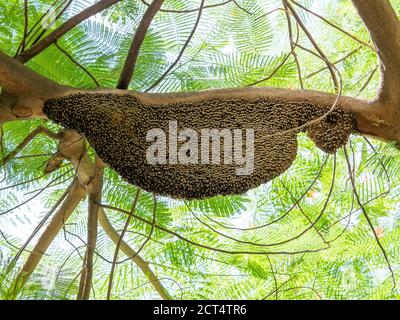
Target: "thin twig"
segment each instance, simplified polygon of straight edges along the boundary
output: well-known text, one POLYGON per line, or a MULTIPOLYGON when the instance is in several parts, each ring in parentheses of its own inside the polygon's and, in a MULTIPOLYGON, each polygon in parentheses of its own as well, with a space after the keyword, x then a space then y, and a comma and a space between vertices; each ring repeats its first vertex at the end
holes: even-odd
POLYGON ((332 27, 339 31, 343 33, 354 40, 376 52, 376 49, 371 45, 361 40, 355 36, 351 34, 335 24, 325 18, 297 2, 298 1, 290 0, 292 2, 299 7, 315 16, 323 21, 332 27))
POLYGON ((292 52, 287 54, 286 54, 284 58, 273 70, 268 76, 262 79, 247 85, 248 87, 257 85, 263 82, 270 80, 285 64, 288 60, 289 58, 292 54, 292 52))
MULTIPOLYGON (((267 254, 276 255, 295 255, 309 253, 314 253, 323 251, 329 248, 328 247, 324 247, 316 249, 305 250, 293 251, 255 251, 239 250, 237 251, 225 249, 218 247, 213 247, 206 245, 201 244, 187 238, 165 227, 161 226, 157 224, 154 224, 155 228, 171 235, 192 245, 213 251, 233 255, 240 255, 244 254, 253 255, 269 255, 267 254)), ((130 212, 123 209, 103 204, 98 204, 104 208, 113 210, 130 215, 130 212)), ((133 217, 149 225, 153 226, 154 223, 135 214, 132 214, 133 217)))
MULTIPOLYGON (((359 51, 362 47, 361 46, 351 51, 343 57, 338 60, 332 63, 335 65, 344 61, 351 56, 359 51)), ((327 69, 327 67, 324 67, 312 73, 308 74, 305 78, 306 79, 308 79, 327 69)))
POLYGON ((186 49, 194 35, 200 22, 204 6, 205 0, 202 0, 196 21, 192 30, 189 36, 183 46, 176 59, 156 82, 147 89, 144 91, 147 92, 155 88, 171 71, 177 65, 184 53, 186 49))
POLYGON ((25 46, 28 29, 28 0, 24 0, 24 29, 23 33, 22 46, 21 44, 22 52, 25 48, 25 46))
POLYGON ((76 60, 65 50, 61 47, 60 46, 56 40, 55 45, 64 55, 66 55, 69 60, 76 65, 81 69, 92 79, 98 89, 100 87, 99 83, 93 75, 89 72, 87 68, 86 68, 76 60))
MULTIPOLYGON (((107 300, 110 300, 112 291, 114 274, 115 270, 121 243, 130 224, 133 215, 129 215, 126 221, 123 231, 122 231, 115 250, 113 260, 109 277, 109 283, 107 291, 107 300)), ((134 213, 138 202, 141 190, 142 189, 138 188, 132 205, 131 212, 132 213, 134 213)))
MULTIPOLYGON (((36 29, 36 30, 29 40, 28 38, 35 29, 39 24, 49 13, 52 8, 57 4, 59 0, 55 0, 48 8, 45 13, 43 13, 41 17, 36 21, 27 33, 25 39, 25 47, 27 44, 32 38, 40 29, 36 29)), ((17 57, 21 50, 22 49, 23 41, 21 41, 18 47, 14 56, 15 57, 17 57)), ((62 0, 64 1, 66 0, 62 0)))
POLYGON ((3 158, 3 159, 0 160, 0 166, 2 166, 6 164, 12 159, 28 145, 36 136, 40 134, 44 134, 54 139, 60 139, 60 135, 44 127, 40 126, 39 126, 29 133, 17 147, 3 158))
POLYGON ((329 60, 325 54, 319 46, 308 29, 307 28, 300 17, 288 1, 289 0, 282 0, 290 11, 297 22, 306 35, 309 40, 312 44, 321 57, 325 60, 333 81, 336 90, 338 91, 339 89, 339 83, 333 67, 332 68, 332 63, 329 62, 329 60))
POLYGON ((291 212, 292 212, 297 205, 308 193, 312 188, 320 177, 329 157, 328 155, 324 160, 316 176, 313 180, 309 187, 308 187, 291 207, 291 208, 278 218, 274 220, 271 222, 261 225, 249 228, 245 228, 231 227, 221 223, 207 215, 205 215, 208 219, 222 227, 227 229, 241 231, 252 231, 264 228, 272 225, 282 220, 291 212))
POLYGON ((361 200, 358 192, 356 188, 356 183, 354 177, 352 173, 352 169, 346 147, 343 147, 343 149, 346 160, 348 170, 353 191, 358 204, 375 238, 376 242, 380 249, 382 253, 387 265, 392 278, 393 286, 393 291, 396 287, 396 280, 395 275, 393 270, 387 253, 380 240, 378 235, 364 205, 361 200))
MULTIPOLYGON (((53 21, 49 21, 48 23, 48 27, 51 27, 58 20, 71 4, 73 0, 69 0, 69 1, 61 11, 55 16, 53 21)), ((45 28, 37 37, 32 43, 31 46, 35 45, 43 36, 47 31, 45 28)), ((66 2, 64 1, 61 5, 54 10, 54 13, 66 2)))
POLYGON ((42 193, 49 187, 53 186, 54 182, 55 182, 70 172, 68 171, 67 171, 51 181, 44 187, 33 196, 19 204, 7 210, 0 213, 0 216, 4 215, 19 208, 28 203, 37 197, 42 193))
POLYGON ((134 36, 122 71, 117 85, 117 89, 127 89, 132 78, 135 70, 137 60, 141 47, 149 28, 152 21, 164 2, 164 0, 154 0, 148 8, 144 14, 141 20, 134 36))
POLYGON ((372 80, 375 74, 378 70, 377 66, 376 68, 373 69, 368 78, 362 87, 359 92, 359 94, 363 92, 368 86, 372 80))

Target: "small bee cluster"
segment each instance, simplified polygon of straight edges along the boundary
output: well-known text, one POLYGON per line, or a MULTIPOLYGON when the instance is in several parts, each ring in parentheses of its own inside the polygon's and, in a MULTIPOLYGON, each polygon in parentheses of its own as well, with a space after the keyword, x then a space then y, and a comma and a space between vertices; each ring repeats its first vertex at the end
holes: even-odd
MULTIPOLYGON (((259 98, 234 98, 230 99, 212 98, 199 102, 152 104, 143 103, 135 94, 129 93, 80 93, 50 100, 45 103, 44 111, 48 118, 85 136, 100 157, 130 183, 150 192, 175 198, 198 199, 218 195, 240 194, 269 181, 286 171, 297 156, 297 131, 292 129, 300 126, 327 113, 329 107, 318 106, 305 102, 292 102, 281 99, 259 98), (207 164, 167 164, 151 165, 146 158, 146 151, 150 144, 146 139, 146 133, 155 128, 159 128, 168 132, 169 121, 176 121, 181 129, 189 128, 199 132, 204 128, 254 130, 254 169, 252 174, 238 176, 235 163, 207 164)), ((347 142, 348 137, 355 129, 355 118, 351 113, 337 108, 321 121, 306 128, 316 145, 326 152, 332 153, 347 142)))
POLYGON ((311 124, 307 130, 308 136, 311 140, 313 140, 317 147, 329 154, 335 154, 338 149, 346 144, 352 132, 355 132, 356 125, 355 118, 353 114, 349 112, 334 112, 327 115, 323 121, 319 121, 312 125, 311 124))

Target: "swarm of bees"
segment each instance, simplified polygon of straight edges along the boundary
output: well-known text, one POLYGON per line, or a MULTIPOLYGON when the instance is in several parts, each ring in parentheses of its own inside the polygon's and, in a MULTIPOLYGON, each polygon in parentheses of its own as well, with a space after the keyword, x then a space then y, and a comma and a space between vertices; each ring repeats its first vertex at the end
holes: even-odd
MULTIPOLYGON (((75 130, 86 137, 102 160, 129 182, 150 192, 175 198, 198 199, 219 195, 240 194, 269 181, 285 172, 291 165, 297 154, 297 134, 300 130, 290 130, 327 114, 330 106, 318 106, 305 102, 292 102, 281 99, 259 98, 252 99, 242 98, 223 99, 219 98, 211 98, 199 102, 151 104, 145 103, 132 93, 79 93, 47 101, 44 108, 45 114, 52 120, 68 129, 75 130), (200 134, 202 128, 254 130, 254 169, 250 175, 237 175, 237 163, 204 164, 150 164, 146 158, 146 151, 151 143, 146 140, 146 134, 153 129, 158 128, 168 132, 169 121, 175 121, 178 125, 178 130, 189 128, 200 134)), ((317 146, 327 153, 333 153, 346 143, 351 133, 356 130, 355 118, 352 113, 340 109, 336 109, 321 121, 313 124, 305 129, 317 146)), ((221 150, 225 141, 221 138, 221 150)), ((246 145, 242 146, 244 153, 246 145)))

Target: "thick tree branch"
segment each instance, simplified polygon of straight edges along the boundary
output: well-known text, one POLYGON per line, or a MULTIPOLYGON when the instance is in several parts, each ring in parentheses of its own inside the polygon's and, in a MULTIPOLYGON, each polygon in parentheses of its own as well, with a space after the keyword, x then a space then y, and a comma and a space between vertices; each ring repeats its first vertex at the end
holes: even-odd
POLYGON ((164 1, 165 0, 154 0, 150 6, 147 9, 137 29, 132 42, 122 71, 120 77, 117 87, 119 89, 127 89, 134 73, 136 62, 139 55, 140 49, 152 21, 157 13, 160 9, 164 1))
POLYGON ((100 158, 96 156, 95 162, 93 170, 92 181, 91 187, 89 191, 88 223, 87 246, 83 266, 77 300, 89 300, 92 285, 94 257, 97 240, 98 228, 98 219, 99 203, 101 202, 102 194, 103 181, 104 163, 100 158))
POLYGON ((399 110, 400 106, 398 104, 400 97, 400 67, 400 22, 389 0, 352 0, 352 1, 368 30, 377 49, 381 64, 382 82, 379 97, 384 103, 399 110))
POLYGON ((85 20, 94 15, 102 11, 122 0, 101 0, 81 12, 68 20, 47 36, 25 51, 19 54, 17 57, 21 62, 26 62, 31 59, 35 56, 40 53, 76 26, 85 20))
POLYGON ((0 96, 0 122, 8 121, 20 118, 33 118, 43 117, 42 109, 44 101, 53 97, 54 98, 68 93, 71 88, 61 85, 42 76, 29 69, 16 59, 12 58, 0 51, 0 86, 2 89, 0 96))
MULTIPOLYGON (((77 92, 84 91, 62 86, 41 76, 30 70, 24 65, 5 55, 0 53, 0 85, 13 90, 14 96, 0 95, 0 123, 13 120, 18 118, 12 111, 15 104, 14 98, 18 93, 18 85, 21 89, 22 97, 16 100, 20 102, 29 101, 34 102, 22 104, 27 108, 33 108, 25 118, 33 118, 44 117, 42 109, 45 99, 60 97, 77 92), (33 88, 37 87, 40 94, 39 98, 33 88), (12 70, 14 65, 17 70, 12 70)), ((162 105, 169 104, 197 102, 215 98, 223 99, 242 98, 258 98, 263 97, 287 99, 289 101, 307 101, 316 105, 327 106, 332 106, 337 96, 329 93, 313 91, 282 89, 267 87, 263 88, 245 88, 214 90, 184 93, 168 93, 164 94, 131 92, 145 103, 162 105)), ((338 107, 354 112, 357 119, 358 130, 362 134, 375 137, 387 141, 400 141, 400 129, 395 116, 388 114, 380 101, 370 102, 349 97, 341 97, 339 102, 338 107)), ((116 90, 105 90, 101 93, 125 93, 127 91, 116 90)))
POLYGON ((56 97, 61 93, 69 90, 71 88, 59 84, 40 75, 26 67, 22 63, 0 51, 0 85, 4 91, 11 95, 14 94, 19 96, 17 97, 34 97, 37 99, 48 99, 52 97, 56 97))
POLYGON ((80 184, 78 180, 75 180, 70 192, 60 208, 55 214, 46 229, 41 235, 16 279, 19 287, 23 286, 34 271, 45 253, 67 220, 86 194, 85 188, 80 184))
MULTIPOLYGON (((85 196, 89 190, 93 190, 93 181, 91 177, 93 170, 93 164, 88 156, 85 152, 85 144, 84 139, 74 132, 68 131, 61 132, 62 139, 59 145, 60 155, 70 160, 77 171, 77 179, 72 186, 69 194, 58 211, 55 214, 46 229, 41 235, 16 279, 15 283, 17 288, 23 287, 40 262, 43 256, 70 216, 85 196)), ((120 250, 134 262, 148 279, 151 284, 163 299, 168 300, 172 299, 166 288, 165 289, 146 261, 137 254, 126 242, 121 239, 120 250)), ((98 219, 101 226, 105 232, 116 245, 121 237, 110 222, 103 208, 99 208, 98 215, 98 219)))

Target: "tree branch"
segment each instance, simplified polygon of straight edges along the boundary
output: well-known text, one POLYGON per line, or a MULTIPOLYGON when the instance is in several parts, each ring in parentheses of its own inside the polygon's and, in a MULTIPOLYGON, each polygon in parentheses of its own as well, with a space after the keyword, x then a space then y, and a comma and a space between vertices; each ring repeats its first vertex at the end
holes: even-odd
MULTIPOLYGON (((73 0, 65 0, 63 1, 62 1, 60 5, 52 11, 52 13, 56 13, 54 12, 59 9, 65 4, 64 8, 55 16, 53 20, 46 23, 48 27, 54 24, 62 15, 68 8, 71 4, 73 0)), ((31 46, 35 45, 42 37, 45 33, 46 35, 47 30, 45 27, 39 34, 33 42, 32 42, 31 46)), ((33 38, 36 34, 36 32, 31 36, 30 40, 34 39, 33 38)))
POLYGON ((151 284, 161 297, 165 300, 170 300, 173 298, 171 296, 154 273, 150 268, 148 263, 143 258, 139 256, 137 252, 130 247, 123 239, 123 234, 119 235, 110 222, 103 208, 100 208, 99 213, 99 220, 100 224, 105 232, 110 238, 126 256, 134 262, 148 279, 151 284))
POLYGON ((339 85, 335 71, 327 56, 325 54, 314 39, 312 35, 305 25, 302 21, 301 18, 294 9, 292 5, 290 4, 288 0, 283 0, 285 6, 289 9, 296 21, 304 32, 309 40, 312 44, 317 52, 322 57, 325 62, 326 60, 327 67, 331 75, 334 85, 337 90, 339 89, 339 85))
POLYGON ((69 92, 71 88, 57 83, 38 74, 28 68, 14 58, 12 58, 0 51, 0 86, 2 89, 0 96, 0 123, 20 118, 37 118, 44 117, 42 110, 44 101, 48 99, 58 97, 69 92))
MULTIPOLYGON (((62 139, 59 145, 60 154, 70 160, 77 171, 77 181, 72 185, 70 193, 63 203, 61 208, 56 212, 46 229, 40 237, 16 279, 16 283, 20 289, 26 282, 34 271, 51 244, 72 213, 85 196, 88 190, 94 190, 92 184, 94 181, 90 179, 93 171, 93 165, 89 157, 84 151, 84 140, 77 133, 69 131, 62 132, 62 139)), ((168 300, 173 298, 164 287, 150 267, 148 263, 133 250, 126 242, 121 239, 120 250, 134 262, 148 279, 151 284, 163 299, 168 300)), ((117 244, 121 237, 111 224, 103 208, 99 208, 98 215, 98 220, 102 228, 114 243, 117 244)))
MULTIPOLYGON (((25 46, 26 48, 27 43, 31 41, 35 35, 39 32, 41 28, 36 29, 46 16, 48 16, 49 12, 53 10, 54 6, 58 3, 59 0, 55 0, 41 16, 40 18, 36 20, 36 21, 27 33, 26 35, 26 39, 25 46)), ((19 46, 16 51, 15 57, 19 54, 22 49, 23 52, 24 48, 23 50, 22 48, 22 40, 19 46)))
POLYGON ((40 53, 52 44, 58 39, 68 32, 81 22, 115 4, 122 0, 101 0, 81 12, 68 20, 55 30, 47 36, 25 51, 20 53, 17 57, 21 62, 26 62, 28 61, 40 53))
POLYGON ((90 72, 87 68, 86 68, 80 63, 70 54, 57 43, 57 40, 54 45, 74 64, 79 68, 81 69, 92 79, 98 89, 100 86, 100 85, 98 81, 96 79, 90 72))
POLYGON ((294 39, 292 27, 291 17, 289 13, 289 11, 287 6, 284 1, 283 4, 285 9, 285 13, 288 27, 289 40, 291 49, 291 54, 292 54, 296 64, 298 76, 300 87, 302 89, 304 89, 304 85, 302 77, 301 67, 300 62, 298 58, 298 56, 296 52, 296 47, 298 43, 300 34, 298 24, 297 25, 297 33, 296 42, 294 39))
POLYGON ((387 253, 380 240, 376 232, 373 224, 370 218, 364 205, 361 200, 359 193, 357 192, 356 183, 355 179, 352 173, 353 169, 351 165, 346 147, 342 147, 345 155, 347 165, 352 188, 357 202, 373 234, 377 244, 379 247, 383 255, 386 262, 392 278, 393 284, 393 291, 396 287, 396 278, 392 267, 387 253))
MULTIPOLYGON (((170 300, 173 298, 171 296, 151 269, 148 262, 147 262, 132 249, 125 241, 121 240, 120 247, 121 251, 128 257, 140 268, 143 273, 149 280, 151 284, 161 297, 166 300, 170 300)), ((99 213, 99 222, 105 232, 116 245, 119 242, 121 238, 120 234, 116 231, 110 222, 103 208, 100 208, 99 213)))
POLYGON ((165 0, 154 0, 150 6, 149 6, 140 22, 135 34, 132 42, 122 71, 120 77, 117 87, 119 89, 127 89, 134 73, 136 62, 139 55, 140 49, 152 21, 157 13, 160 9, 164 1, 165 0))
POLYGON ((45 127, 39 126, 28 134, 20 144, 12 151, 3 158, 0 162, 0 166, 5 165, 27 146, 37 135, 41 134, 45 134, 50 137, 54 139, 59 139, 62 137, 58 134, 53 132, 45 127))
POLYGON ((329 248, 327 247, 323 247, 315 249, 310 249, 295 251, 255 251, 247 250, 241 251, 231 250, 219 247, 214 247, 200 243, 185 237, 176 232, 169 229, 158 224, 153 221, 150 221, 135 214, 131 214, 130 212, 123 209, 102 204, 101 207, 119 212, 130 215, 138 220, 147 224, 161 231, 171 235, 176 238, 186 242, 190 245, 201 248, 216 252, 232 255, 298 255, 308 253, 314 253, 323 251, 329 248))
POLYGON ((22 287, 26 282, 34 271, 39 263, 42 257, 49 247, 67 220, 86 194, 85 188, 80 184, 78 180, 75 180, 70 192, 60 208, 55 214, 46 229, 41 235, 16 279, 19 287, 22 287))
POLYGON ((34 97, 37 99, 48 99, 52 97, 56 97, 61 93, 69 90, 71 88, 59 84, 42 76, 26 67, 22 63, 0 51, 0 86, 8 93, 17 95, 20 97, 34 97))
MULTIPOLYGON (((86 190, 93 190, 92 183, 94 182, 90 178, 91 174, 93 171, 93 164, 90 158, 84 151, 84 141, 76 132, 66 131, 63 136, 63 139, 60 144, 59 149, 62 150, 62 154, 71 161, 77 173, 77 177, 79 180, 81 185, 86 187, 86 190)), ((142 259, 126 242, 121 239, 120 249, 126 256, 130 257, 133 262, 137 264, 144 274, 161 297, 167 300, 172 299, 170 295, 150 268, 147 262, 142 259)), ((107 234, 116 245, 121 237, 111 224, 106 215, 104 209, 100 207, 98 213, 99 223, 107 234)))
POLYGON ((398 104, 400 97, 399 85, 400 75, 400 22, 393 8, 388 0, 352 0, 353 4, 357 10, 361 18, 366 26, 377 49, 381 64, 381 89, 379 93, 379 99, 388 105, 397 109, 400 108, 398 104))
POLYGON ((23 38, 21 44, 22 50, 24 50, 26 42, 26 40, 28 29, 28 0, 24 0, 24 25, 23 38))
MULTIPOLYGON (((371 102, 347 97, 341 97, 339 102, 338 107, 354 112, 357 122, 357 128, 360 133, 367 136, 372 136, 385 141, 400 141, 400 127, 397 120, 400 116, 398 101, 399 96, 397 82, 400 77, 397 74, 400 57, 396 48, 400 46, 398 42, 400 31, 399 22, 393 9, 387 0, 352 0, 359 11, 378 49, 384 69, 381 98, 371 102)), ((289 101, 307 101, 316 105, 331 106, 337 96, 321 92, 298 90, 288 90, 272 88, 247 88, 245 89, 236 89, 214 90, 202 92, 194 92, 182 94, 152 94, 144 95, 137 93, 131 93, 138 96, 146 103, 158 103, 163 105, 170 103, 197 101, 216 97, 230 99, 236 97, 263 97, 287 99, 289 101)), ((14 96, 22 94, 26 96, 33 95, 34 103, 23 102, 34 110, 24 118, 43 117, 42 109, 45 98, 39 99, 38 94, 33 88, 37 87, 40 97, 53 97, 66 95, 75 92, 71 89, 59 85, 38 75, 4 55, 0 53, 0 83, 6 90, 10 89, 14 92, 14 96)), ((0 101, 1 110, 0 117, 1 122, 12 120, 17 118, 14 113, 10 111, 16 103, 13 99, 6 95, 2 94, 0 101)), ((118 91, 105 91, 103 92, 120 93, 118 91)))
MULTIPOLYGON (((113 283, 113 279, 116 266, 118 258, 120 247, 123 240, 123 238, 130 224, 132 216, 128 216, 124 228, 116 245, 110 274, 108 290, 107 291, 107 300, 110 300, 111 298, 113 283)), ((140 195, 141 189, 138 188, 133 202, 131 212, 135 212, 136 208, 140 195)))
POLYGON ((333 28, 339 31, 355 41, 361 44, 366 47, 370 48, 371 50, 375 51, 375 48, 370 44, 366 42, 361 40, 349 32, 348 32, 330 21, 322 16, 302 5, 294 0, 290 0, 292 3, 318 18, 333 28))
MULTIPOLYGON (((0 124, 18 118, 12 111, 16 101, 27 108, 32 108, 31 113, 24 118, 32 118, 45 117, 42 110, 45 100, 85 91, 62 86, 37 74, 16 60, 0 53, 0 84, 5 88, 12 89, 14 96, 0 95, 0 124), (17 96, 20 87, 22 96, 17 96), (38 92, 33 91, 36 87, 38 92)), ((162 105, 169 104, 198 102, 210 99, 255 98, 285 99, 289 101, 307 101, 316 105, 331 106, 338 96, 328 93, 315 91, 282 89, 267 87, 262 88, 250 88, 222 89, 197 92, 177 93, 167 93, 163 94, 130 92, 142 100, 146 104, 158 104, 162 105)), ((350 97, 341 97, 337 107, 353 112, 357 119, 357 129, 361 134, 375 137, 385 141, 400 141, 400 128, 395 115, 387 114, 387 110, 379 100, 371 102, 350 97)), ((127 92, 119 90, 104 90, 100 93, 121 94, 127 92)))
POLYGON ((92 286, 93 270, 94 256, 97 239, 98 217, 99 205, 97 204, 101 202, 102 194, 103 181, 104 163, 97 155, 95 161, 93 171, 91 189, 89 192, 88 224, 87 245, 80 282, 79 291, 77 298, 79 300, 89 300, 91 288, 92 286))

